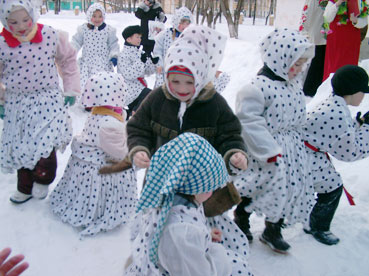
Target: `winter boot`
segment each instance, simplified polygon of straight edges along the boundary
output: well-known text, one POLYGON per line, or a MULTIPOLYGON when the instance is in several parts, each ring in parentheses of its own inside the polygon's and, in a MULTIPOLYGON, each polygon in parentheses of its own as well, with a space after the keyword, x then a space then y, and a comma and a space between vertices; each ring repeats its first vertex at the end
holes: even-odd
POLYGON ((242 201, 241 202, 237 207, 234 212, 234 221, 246 236, 249 242, 252 242, 253 238, 252 234, 250 230, 250 224, 249 220, 251 213, 245 211, 245 207, 249 205, 251 203, 251 199, 246 197, 242 197, 242 201))
POLYGON ((38 199, 43 199, 47 197, 48 193, 48 185, 36 183, 34 183, 32 191, 32 196, 38 199))
POLYGON ((274 251, 278 253, 285 254, 286 254, 290 246, 283 238, 281 232, 281 228, 284 228, 283 219, 282 219, 278 221, 280 222, 274 223, 270 223, 272 222, 265 221, 265 226, 266 226, 262 234, 259 239, 260 239, 260 241, 267 245, 274 251))
POLYGON ((228 182, 227 185, 222 188, 215 190, 210 198, 203 203, 205 216, 208 217, 213 217, 222 214, 232 208, 233 206, 238 204, 242 200, 237 190, 232 182, 228 182))
POLYGON ((317 241, 327 245, 333 245, 339 243, 339 238, 334 235, 330 230, 330 226, 334 215, 339 203, 340 198, 343 190, 343 186, 341 186, 333 191, 329 193, 318 193, 317 197, 317 201, 310 215, 310 229, 304 229, 304 232, 312 235, 317 241))
POLYGON ((21 192, 17 191, 13 193, 10 198, 10 201, 16 204, 20 204, 24 203, 33 197, 32 196, 31 194, 25 194, 21 192))

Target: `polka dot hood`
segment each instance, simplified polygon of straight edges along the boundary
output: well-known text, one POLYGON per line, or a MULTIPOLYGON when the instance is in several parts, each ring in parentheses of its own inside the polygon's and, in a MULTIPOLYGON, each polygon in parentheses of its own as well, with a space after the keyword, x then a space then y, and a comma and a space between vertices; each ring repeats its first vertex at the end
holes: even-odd
POLYGON ((36 7, 31 0, 1 0, 0 17, 1 22, 5 29, 9 30, 10 31, 9 27, 7 23, 8 18, 11 12, 22 9, 23 8, 25 9, 32 19, 33 23, 36 24, 39 17, 39 15, 38 11, 36 7))
POLYGON ((151 160, 146 179, 146 184, 143 189, 142 194, 137 204, 137 212, 143 211, 150 208, 158 208, 159 215, 156 228, 150 246, 149 256, 151 261, 156 264, 158 259, 157 252, 161 234, 164 228, 169 212, 172 207, 175 194, 180 193, 189 195, 193 195, 210 192, 225 185, 228 175, 222 156, 212 147, 208 141, 198 135, 188 132, 180 135, 158 149, 151 160))
POLYGON ((104 8, 101 4, 97 3, 93 3, 88 9, 86 13, 86 17, 89 24, 93 25, 92 21, 91 21, 93 14, 96 10, 100 10, 102 14, 103 19, 103 23, 105 21, 106 13, 104 8))
POLYGON ((119 74, 111 72, 99 72, 88 79, 88 80, 85 86, 85 93, 84 91, 82 101, 83 105, 87 107, 102 106, 124 107, 126 105, 125 96, 125 84, 122 76, 119 74))
POLYGON ((194 22, 192 13, 191 12, 188 8, 184 7, 179 8, 181 9, 176 10, 175 14, 176 15, 172 17, 172 24, 174 28, 178 30, 179 25, 181 21, 185 19, 190 21, 191 23, 194 22))
POLYGON ((312 59, 314 56, 314 45, 308 41, 308 39, 295 30, 285 29, 276 29, 265 37, 261 42, 260 46, 262 61, 278 76, 285 80, 289 80, 288 75, 289 70, 299 58, 303 58, 312 59))

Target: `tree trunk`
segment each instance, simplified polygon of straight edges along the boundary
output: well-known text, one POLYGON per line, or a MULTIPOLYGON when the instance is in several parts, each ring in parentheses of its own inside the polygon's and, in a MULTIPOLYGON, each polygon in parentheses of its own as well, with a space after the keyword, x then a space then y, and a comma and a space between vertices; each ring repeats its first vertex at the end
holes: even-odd
POLYGON ((60 8, 60 0, 55 0, 54 3, 54 12, 56 15, 59 14, 60 8))
POLYGON ((235 38, 238 38, 238 32, 239 22, 241 10, 243 8, 244 4, 244 0, 238 0, 237 6, 234 12, 234 22, 235 30, 237 37, 235 38))
POLYGON ((256 11, 256 9, 257 5, 256 7, 257 2, 258 1, 254 0, 254 8, 253 21, 253 25, 255 25, 256 11))
POLYGON ((236 32, 234 23, 232 17, 229 7, 229 1, 227 0, 220 0, 221 8, 224 15, 227 21, 228 28, 229 32, 231 38, 238 38, 238 36, 236 32))
POLYGON ((266 17, 265 25, 267 25, 268 21, 270 15, 273 14, 274 0, 271 0, 270 4, 269 11, 266 17))
POLYGON ((253 0, 248 0, 249 15, 249 18, 251 18, 252 14, 252 6, 251 1, 253 0))

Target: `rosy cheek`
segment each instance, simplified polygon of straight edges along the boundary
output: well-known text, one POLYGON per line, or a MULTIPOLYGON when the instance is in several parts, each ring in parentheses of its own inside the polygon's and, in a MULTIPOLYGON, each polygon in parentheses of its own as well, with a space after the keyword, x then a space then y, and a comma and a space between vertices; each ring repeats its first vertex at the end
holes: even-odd
POLYGON ((9 29, 12 31, 14 31, 14 27, 10 26, 9 25, 9 29))
POLYGON ((32 22, 30 21, 28 24, 28 28, 30 28, 32 26, 32 22))
POLYGON ((293 68, 294 67, 290 68, 290 72, 294 72, 296 70, 293 68))

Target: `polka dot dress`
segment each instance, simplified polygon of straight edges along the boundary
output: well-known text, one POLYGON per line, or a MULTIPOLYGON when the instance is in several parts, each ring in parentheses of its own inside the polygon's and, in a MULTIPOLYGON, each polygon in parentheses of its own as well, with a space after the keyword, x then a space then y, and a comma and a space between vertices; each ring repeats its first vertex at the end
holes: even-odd
MULTIPOLYGON (((200 271, 210 264, 204 265, 195 256, 190 262, 191 254, 184 247, 196 247, 203 251, 208 261, 214 265, 214 275, 253 275, 251 272, 247 262, 246 253, 236 249, 237 245, 230 246, 226 246, 227 241, 221 246, 217 243, 211 242, 211 230, 204 215, 202 207, 197 208, 180 205, 175 205, 170 211, 167 222, 162 235, 163 240, 159 244, 159 260, 158 267, 149 261, 148 254, 149 243, 152 238, 152 234, 156 226, 155 221, 157 221, 159 212, 155 209, 145 214, 141 212, 136 218, 132 230, 133 235, 132 240, 132 262, 125 272, 125 275, 140 275, 145 276, 158 275, 162 276, 172 275, 163 267, 171 267, 171 258, 186 258, 186 262, 183 265, 183 269, 186 269, 187 263, 191 263, 191 268, 200 271), (182 236, 191 236, 183 245, 182 243, 182 236), (170 243, 175 240, 180 241, 176 246, 170 243), (193 244, 195 240, 200 240, 204 242, 193 244), (179 233, 179 229, 185 229, 183 232, 179 233), (223 273, 229 269, 230 273, 223 273), (178 251, 173 248, 180 248, 178 251), (219 257, 226 256, 226 259, 219 257), (166 247, 167 243, 171 245, 166 247)), ((247 241, 236 232, 237 227, 233 227, 229 224, 218 221, 214 222, 215 226, 228 225, 223 231, 224 236, 233 237, 234 241, 246 245, 243 249, 247 248, 247 241)))
POLYGON ((307 122, 305 126, 305 139, 320 152, 316 152, 307 147, 307 150, 312 168, 313 181, 315 186, 315 190, 319 193, 328 193, 340 187, 343 183, 339 173, 335 169, 332 163, 328 158, 325 152, 327 152, 339 160, 349 162, 362 159, 369 156, 369 125, 363 124, 360 128, 357 122, 352 119, 350 112, 344 99, 339 96, 331 95, 307 114, 307 122))
POLYGON ((72 138, 72 131, 70 118, 64 105, 63 96, 59 88, 57 70, 55 64, 55 58, 58 41, 58 35, 55 29, 45 25, 42 30, 42 43, 23 43, 14 48, 8 47, 3 37, 0 37, 0 61, 4 66, 3 71, 2 82, 6 85, 7 89, 5 96, 5 116, 1 142, 0 157, 1 168, 5 172, 11 172, 15 169, 25 168, 33 169, 39 159, 48 157, 54 148, 63 150, 72 138))
MULTIPOLYGON (((106 231, 112 229, 129 221, 131 215, 134 211, 137 197, 137 193, 136 178, 133 169, 118 173, 104 175, 100 175, 98 171, 102 166, 107 165, 107 160, 111 159, 99 146, 99 130, 105 125, 110 125, 111 120, 118 121, 111 116, 95 115, 91 115, 86 122, 85 127, 81 135, 74 137, 72 144, 72 154, 70 158, 66 169, 62 178, 50 196, 50 202, 53 212, 60 217, 62 221, 70 224, 76 227, 82 227, 81 236, 93 235, 102 231, 106 231)), ((125 128, 125 123, 121 123, 121 127, 125 128)))
POLYGON ((141 57, 142 51, 138 47, 134 46, 124 45, 123 49, 120 54, 118 60, 118 67, 117 72, 122 75, 126 84, 127 96, 127 104, 129 104, 135 100, 140 94, 145 87, 141 81, 137 78, 143 78, 148 75, 154 74, 156 70, 156 66, 152 63, 152 59, 148 58, 145 63, 141 61, 141 57))
POLYGON ((287 81, 274 80, 262 75, 255 78, 238 93, 236 103, 236 114, 240 120, 243 130, 242 134, 246 144, 249 156, 249 168, 235 183, 241 195, 252 198, 252 203, 246 208, 250 212, 254 211, 260 215, 265 214, 267 221, 276 222, 281 218, 287 218, 286 223, 307 222, 314 203, 314 191, 307 155, 302 136, 302 126, 306 121, 306 113, 304 97, 300 84, 294 79, 288 80, 288 70, 302 55, 307 53, 314 46, 307 42, 306 38, 294 31, 284 30, 277 30, 265 38, 261 45, 263 62, 277 75, 287 81), (274 162, 268 163, 267 159, 279 154, 283 155, 274 162))

